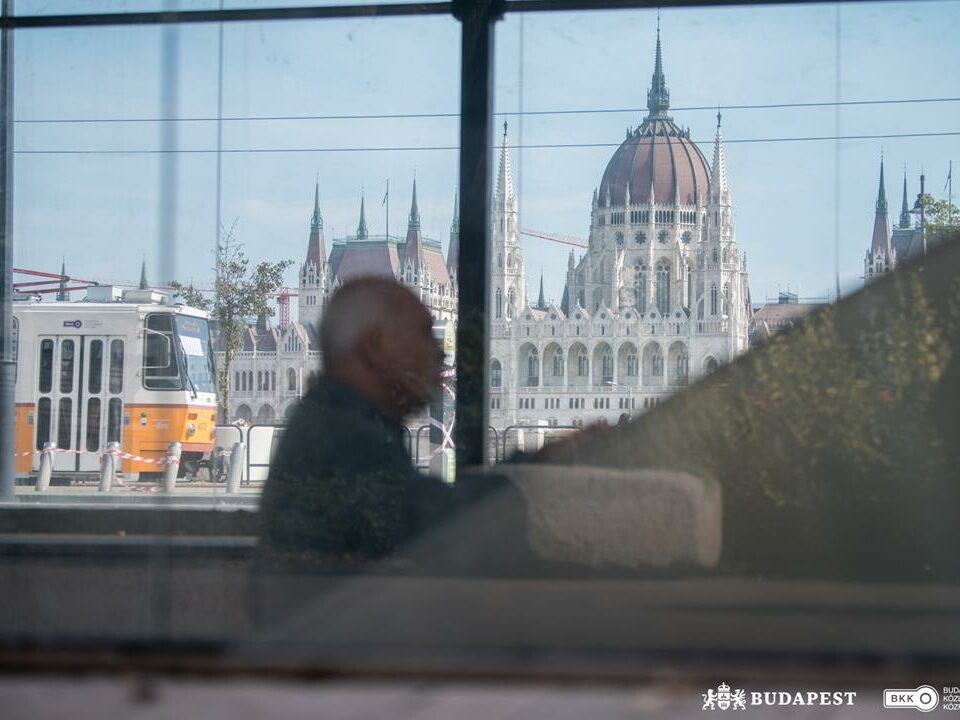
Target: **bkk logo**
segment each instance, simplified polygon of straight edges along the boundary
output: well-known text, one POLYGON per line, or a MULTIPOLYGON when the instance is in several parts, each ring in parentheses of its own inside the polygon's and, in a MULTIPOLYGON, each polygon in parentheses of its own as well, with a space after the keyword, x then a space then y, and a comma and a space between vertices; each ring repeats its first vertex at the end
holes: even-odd
POLYGON ((741 689, 733 690, 725 683, 721 683, 716 690, 709 690, 702 694, 704 703, 701 710, 745 710, 748 705, 752 707, 795 706, 805 706, 810 707, 847 705, 852 706, 857 693, 853 691, 816 691, 798 692, 776 691, 754 691, 748 692, 741 689))

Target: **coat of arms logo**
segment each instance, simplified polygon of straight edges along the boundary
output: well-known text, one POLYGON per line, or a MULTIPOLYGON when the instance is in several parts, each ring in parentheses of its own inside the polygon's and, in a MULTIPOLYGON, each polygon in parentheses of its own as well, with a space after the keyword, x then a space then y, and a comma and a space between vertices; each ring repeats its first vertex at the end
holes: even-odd
POLYGON ((715 691, 711 689, 702 694, 704 703, 701 710, 720 710, 724 711, 729 709, 738 710, 746 709, 746 700, 745 691, 741 689, 731 690, 730 686, 725 683, 721 683, 715 691))

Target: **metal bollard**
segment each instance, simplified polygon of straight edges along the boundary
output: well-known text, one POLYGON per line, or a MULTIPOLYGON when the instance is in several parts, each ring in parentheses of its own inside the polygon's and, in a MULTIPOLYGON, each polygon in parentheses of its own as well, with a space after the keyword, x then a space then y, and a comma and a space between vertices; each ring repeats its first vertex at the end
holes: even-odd
POLYGON ((245 444, 239 441, 234 443, 231 453, 229 463, 227 481, 227 493, 237 493, 239 491, 243 467, 245 444))
POLYGON ((41 454, 39 468, 39 472, 35 488, 35 491, 40 492, 47 490, 49 486, 53 467, 53 457, 56 450, 56 443, 47 441, 44 444, 41 454))
POLYGON ((173 494, 179 469, 179 463, 182 447, 180 442, 172 442, 169 446, 166 461, 163 489, 164 492, 173 494))
POLYGON ((113 481, 116 470, 117 458, 117 454, 120 450, 120 444, 117 442, 108 442, 105 451, 101 457, 99 492, 109 492, 112 488, 113 481))

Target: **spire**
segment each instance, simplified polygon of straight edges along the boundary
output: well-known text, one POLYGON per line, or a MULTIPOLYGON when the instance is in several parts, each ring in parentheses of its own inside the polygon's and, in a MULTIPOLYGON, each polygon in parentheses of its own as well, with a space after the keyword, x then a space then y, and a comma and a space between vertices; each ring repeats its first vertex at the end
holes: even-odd
POLYGON ((539 294, 536 308, 539 310, 547 310, 547 305, 545 299, 543 279, 543 270, 541 269, 540 285, 539 290, 539 294))
POLYGON ((513 200, 514 196, 514 192, 512 180, 512 174, 507 135, 507 122, 505 121, 503 127, 504 130, 503 135, 499 170, 498 174, 496 194, 496 199, 498 203, 507 203, 513 200))
POLYGON ((909 210, 910 210, 908 202, 907 185, 906 167, 904 167, 902 205, 899 226, 904 229, 910 228, 911 224, 911 220, 909 210))
POLYGON ((717 118, 717 124, 710 185, 711 191, 711 200, 718 202, 729 189, 725 167, 725 163, 721 130, 721 115, 718 109, 717 118))
POLYGON ((139 283, 139 290, 145 290, 149 288, 146 271, 145 255, 142 260, 141 271, 139 283))
POLYGON ((361 195, 361 200, 360 217, 356 235, 356 239, 361 240, 366 240, 368 236, 367 226, 365 216, 365 210, 364 195, 362 190, 361 195))
POLYGON ((569 316, 569 285, 565 281, 560 307, 565 316, 569 316))
POLYGON ((408 222, 408 228, 420 228, 420 219, 417 201, 416 180, 414 176, 413 184, 411 208, 410 210, 408 222))
POLYGON ((65 301, 69 300, 69 294, 66 290, 66 282, 65 259, 62 259, 61 272, 61 276, 59 288, 56 298, 59 301, 65 301))
POLYGON ((447 265, 448 271, 452 274, 456 274, 458 269, 459 257, 459 204, 458 193, 455 191, 455 196, 453 218, 450 229, 450 234, 447 258, 447 265))
POLYGON ((316 268, 320 268, 326 261, 326 254, 323 229, 323 220, 319 203, 319 178, 318 176, 315 187, 315 194, 314 207, 311 222, 311 228, 308 240, 308 248, 306 256, 306 264, 313 264, 316 268))
POLYGON ((885 215, 887 212, 887 202, 885 192, 884 169, 883 158, 881 153, 880 173, 879 186, 876 207, 877 213, 883 212, 885 215))
POLYGON ((647 96, 648 100, 649 117, 666 117, 666 112, 669 108, 669 91, 667 87, 663 71, 662 54, 662 49, 660 37, 659 16, 658 14, 657 36, 655 58, 655 66, 647 96))
POLYGON ((319 203, 319 173, 318 175, 315 187, 315 198, 314 207, 311 224, 311 230, 323 229, 323 220, 319 203))
POLYGON ((880 175, 875 217, 871 246, 871 255, 876 257, 879 252, 888 262, 892 255, 892 250, 890 242, 890 231, 885 192, 883 159, 881 155, 880 175))

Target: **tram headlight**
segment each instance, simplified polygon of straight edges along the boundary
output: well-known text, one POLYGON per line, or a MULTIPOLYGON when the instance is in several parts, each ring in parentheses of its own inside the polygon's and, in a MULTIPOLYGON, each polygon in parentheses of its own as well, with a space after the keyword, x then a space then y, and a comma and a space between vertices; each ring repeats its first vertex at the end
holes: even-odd
POLYGON ((187 429, 187 437, 192 437, 196 432, 196 428, 195 424, 191 422, 191 423, 188 424, 187 429))

